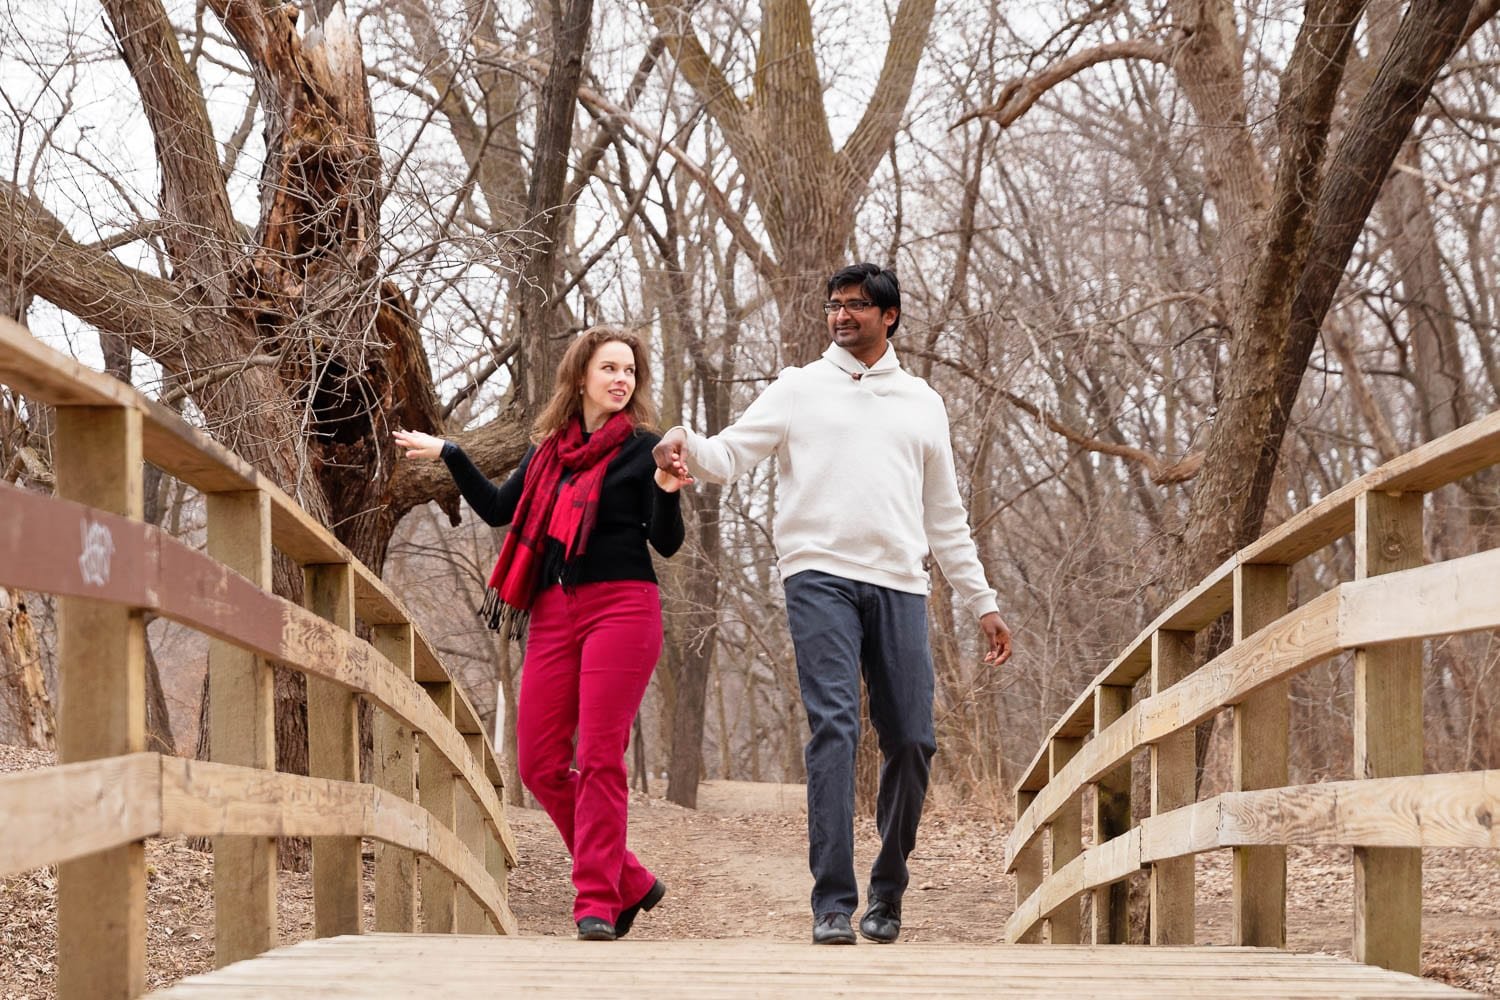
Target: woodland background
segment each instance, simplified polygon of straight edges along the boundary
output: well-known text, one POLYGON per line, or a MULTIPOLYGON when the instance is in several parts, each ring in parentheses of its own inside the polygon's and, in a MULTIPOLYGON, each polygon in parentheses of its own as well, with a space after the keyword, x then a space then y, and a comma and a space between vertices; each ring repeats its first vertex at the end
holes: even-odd
MULTIPOLYGON (((591 323, 627 324, 650 338, 663 423, 720 429, 785 365, 807 362, 825 346, 821 282, 838 265, 865 258, 896 267, 905 295, 897 352, 947 399, 961 486, 1018 652, 1000 671, 979 663, 976 632, 937 573, 930 613, 939 682, 936 796, 1009 804, 1006 791, 1059 711, 1146 621, 1238 546, 1376 464, 1495 409, 1500 387, 1495 290, 1499 286, 1500 0, 1069 0, 1065 2, 774 0, 384 0, 0 0, 0 308, 50 342, 158 397, 256 464, 393 584, 502 733, 510 732, 520 659, 475 617, 498 536, 463 509, 441 466, 398 461, 388 432, 403 425, 452 437, 498 479, 516 464, 566 338, 591 323)), ((668 638, 632 747, 633 779, 691 806, 702 778, 801 781, 803 723, 769 531, 776 468, 770 462, 736 485, 691 490, 685 551, 661 563, 668 638)), ((1428 770, 1500 767, 1494 636, 1429 643, 1426 700, 1428 770)), ((0 743, 51 741, 53 606, 44 596, 0 590, 0 743)), ((205 643, 170 622, 151 623, 151 732, 161 748, 203 755, 205 643)), ((1293 782, 1349 773, 1351 669, 1336 661, 1293 683, 1293 782)), ((1426 518, 1432 559, 1492 546, 1500 507, 1495 478, 1480 475, 1435 495, 1426 518)), ((0 476, 29 490, 51 488, 49 414, 0 389, 0 476)), ((147 517, 201 545, 203 506, 190 489, 160 475, 149 478, 147 517)), ((278 677, 280 765, 306 768, 300 678, 278 677)), ((1352 549, 1340 542, 1297 569, 1293 601, 1352 575, 1352 549)), ((1226 780, 1221 727, 1201 728, 1204 787, 1226 780)), ((296 597, 301 580, 283 564, 276 588, 296 597)))

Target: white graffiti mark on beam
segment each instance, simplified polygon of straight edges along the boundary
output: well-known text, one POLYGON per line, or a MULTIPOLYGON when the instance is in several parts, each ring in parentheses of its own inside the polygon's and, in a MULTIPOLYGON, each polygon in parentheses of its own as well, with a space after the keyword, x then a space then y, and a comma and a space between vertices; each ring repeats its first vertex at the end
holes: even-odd
POLYGON ((78 560, 81 573, 85 582, 97 586, 104 586, 109 582, 111 562, 115 548, 111 533, 107 526, 86 519, 81 522, 82 552, 78 560))

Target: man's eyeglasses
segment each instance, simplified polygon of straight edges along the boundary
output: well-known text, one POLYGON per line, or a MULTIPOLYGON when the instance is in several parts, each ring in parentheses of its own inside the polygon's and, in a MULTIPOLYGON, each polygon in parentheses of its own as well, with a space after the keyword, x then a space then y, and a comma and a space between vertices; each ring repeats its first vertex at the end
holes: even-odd
POLYGON ((861 299, 856 299, 845 301, 824 301, 822 310, 828 315, 833 315, 841 309, 845 309, 852 313, 865 311, 875 306, 874 302, 861 299))

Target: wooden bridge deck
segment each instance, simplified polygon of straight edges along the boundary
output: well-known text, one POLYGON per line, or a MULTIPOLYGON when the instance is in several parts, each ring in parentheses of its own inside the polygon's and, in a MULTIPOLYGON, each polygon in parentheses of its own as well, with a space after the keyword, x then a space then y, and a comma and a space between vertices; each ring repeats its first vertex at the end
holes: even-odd
POLYGON ((437 998, 441 1000, 490 1000, 495 996, 633 998, 884 996, 1118 998, 1193 998, 1199 1000, 1330 998, 1462 997, 1474 995, 1410 976, 1331 957, 1257 948, 905 944, 815 948, 809 944, 753 939, 585 943, 565 938, 373 934, 308 941, 187 980, 151 996, 176 1000, 228 1000, 296 996, 339 998, 437 998))

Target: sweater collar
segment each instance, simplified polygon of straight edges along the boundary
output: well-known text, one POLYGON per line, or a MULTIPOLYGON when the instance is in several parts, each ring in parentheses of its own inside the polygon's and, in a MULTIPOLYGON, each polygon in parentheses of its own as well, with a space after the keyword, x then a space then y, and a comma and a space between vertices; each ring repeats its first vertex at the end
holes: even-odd
POLYGON ((899 361, 892 345, 888 341, 886 352, 872 365, 866 366, 845 349, 835 344, 830 344, 822 356, 826 360, 852 377, 860 377, 866 375, 886 374, 900 369, 899 361))

